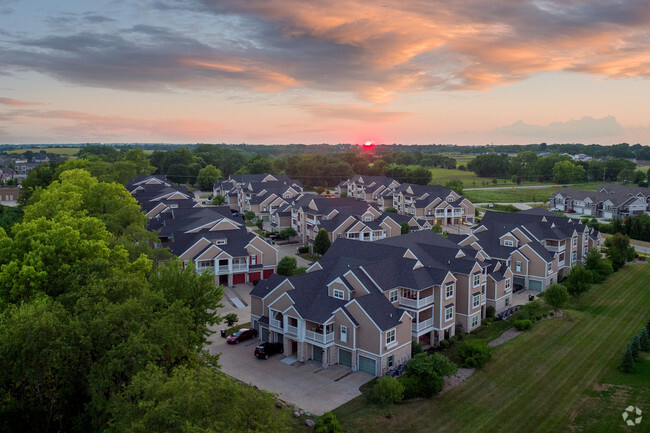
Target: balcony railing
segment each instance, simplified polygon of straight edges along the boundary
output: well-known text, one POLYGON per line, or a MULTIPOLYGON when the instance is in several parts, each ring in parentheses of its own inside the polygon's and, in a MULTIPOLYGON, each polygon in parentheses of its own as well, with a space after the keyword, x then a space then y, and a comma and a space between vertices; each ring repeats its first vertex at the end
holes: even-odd
POLYGON ((314 341, 324 344, 334 341, 334 332, 330 332, 330 333, 324 335, 324 334, 318 332, 307 330, 305 332, 305 338, 314 341))
POLYGON ((217 267, 218 274, 219 273, 227 273, 230 271, 230 267, 228 265, 224 265, 224 266, 221 265, 217 267))
POLYGON ((412 331, 415 332, 420 332, 428 329, 433 327, 433 318, 430 318, 418 323, 414 322, 413 324, 412 322, 412 331))
POLYGON ((282 329, 283 327, 282 321, 274 319, 269 319, 269 325, 275 328, 282 329))
POLYGON ((434 299, 433 295, 420 299, 411 299, 402 297, 400 300, 400 304, 406 306, 414 308, 420 308, 428 305, 434 302, 434 299))
POLYGON ((287 324, 285 331, 286 334, 291 335, 297 336, 298 334, 298 329, 296 326, 288 325, 287 324))
POLYGON ((486 303, 486 294, 482 294, 481 297, 481 305, 485 305, 486 303))
POLYGON ((246 263, 242 264, 233 264, 232 266, 232 270, 233 272, 242 271, 248 271, 248 264, 244 264, 246 263))

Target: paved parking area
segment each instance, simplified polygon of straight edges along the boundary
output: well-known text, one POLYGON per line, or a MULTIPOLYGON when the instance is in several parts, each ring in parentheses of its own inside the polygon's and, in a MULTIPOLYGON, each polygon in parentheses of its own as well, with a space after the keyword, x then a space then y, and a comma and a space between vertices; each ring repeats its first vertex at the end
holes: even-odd
POLYGON ((260 360, 253 356, 253 351, 259 340, 251 340, 235 345, 228 345, 218 333, 211 337, 212 344, 208 348, 211 353, 221 353, 219 363, 223 372, 242 381, 256 386, 262 389, 279 394, 280 399, 294 404, 305 411, 320 415, 334 409, 361 394, 359 390, 360 386, 373 378, 370 374, 360 372, 351 373, 347 367, 336 365, 323 369, 319 363, 310 361, 305 363, 294 362, 291 366, 281 362, 284 356, 278 353, 267 360, 260 360))

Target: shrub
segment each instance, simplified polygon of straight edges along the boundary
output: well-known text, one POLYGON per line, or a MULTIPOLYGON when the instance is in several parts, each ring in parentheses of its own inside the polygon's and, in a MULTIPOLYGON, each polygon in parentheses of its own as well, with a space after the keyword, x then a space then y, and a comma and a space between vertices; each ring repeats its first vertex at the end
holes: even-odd
POLYGON ((449 339, 449 341, 451 345, 455 344, 458 340, 457 336, 455 335, 449 339))
POLYGON ((342 429, 338 420, 336 416, 331 412, 327 412, 317 420, 315 424, 314 431, 316 433, 342 433, 342 429))
POLYGON ((545 319, 548 317, 548 314, 545 313, 541 316, 545 319))
POLYGON ((307 245, 303 245, 298 248, 298 253, 300 254, 309 253, 309 246, 307 245))
POLYGON ((542 316, 540 315, 538 315, 535 317, 536 321, 540 321, 542 318, 542 316))
POLYGON ((632 352, 631 345, 628 343, 625 351, 621 360, 619 367, 622 371, 627 373, 631 372, 634 366, 634 357, 632 352))
POLYGON ((277 266, 277 273, 280 275, 289 276, 293 275, 294 271, 296 270, 297 264, 297 258, 289 256, 284 256, 280 261, 277 266))
POLYGON ((486 309, 486 318, 494 318, 495 316, 495 307, 493 306, 488 306, 486 309))
POLYGON ((516 320, 514 323, 515 329, 518 331, 524 331, 532 328, 533 324, 532 320, 526 319, 522 319, 524 320, 516 320))
POLYGON ((451 343, 447 340, 443 340, 440 342, 440 346, 442 349, 446 349, 450 347, 451 343))
POLYGON ((232 327, 238 321, 238 317, 237 314, 234 313, 230 313, 223 316, 223 319, 226 323, 228 327, 232 327))
POLYGON ((389 212, 396 213, 397 211, 394 207, 390 206, 385 209, 385 212, 389 212))
POLYGON ((252 221, 255 217, 255 213, 251 211, 249 211, 244 214, 244 219, 247 221, 252 221))
POLYGON ((551 318, 552 317, 554 316, 554 312, 551 312, 549 313, 551 318))
POLYGON ((384 376, 378 379, 373 389, 373 393, 376 399, 380 404, 385 405, 388 410, 391 404, 398 403, 403 400, 405 387, 401 382, 390 376, 384 376))
POLYGON ((462 341, 464 338, 464 337, 466 334, 462 332, 459 332, 456 336, 458 341, 462 341))
POLYGON ((482 339, 473 339, 464 341, 459 348, 458 353, 463 363, 462 365, 466 367, 482 367, 491 357, 491 348, 488 346, 486 341, 482 339))
POLYGON ((398 379, 402 384, 404 388, 404 399, 410 399, 420 397, 425 398, 429 398, 438 393, 444 388, 444 378, 436 374, 432 374, 424 378, 420 376, 406 374, 402 376, 398 379))
POLYGON ((412 343, 411 352, 411 356, 413 357, 418 354, 421 353, 423 353, 423 349, 422 344, 420 344, 417 340, 413 340, 412 343))
POLYGON ((280 231, 279 236, 284 239, 288 239, 292 237, 297 235, 297 234, 296 230, 291 227, 288 227, 280 231))
POLYGON ((296 267, 294 271, 292 272, 292 276, 306 273, 307 269, 307 267, 296 267))

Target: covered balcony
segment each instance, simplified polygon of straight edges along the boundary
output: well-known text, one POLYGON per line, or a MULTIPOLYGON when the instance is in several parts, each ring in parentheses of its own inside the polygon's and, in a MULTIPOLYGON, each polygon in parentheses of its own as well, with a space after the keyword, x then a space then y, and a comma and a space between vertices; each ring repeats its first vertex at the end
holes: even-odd
POLYGON ((412 322, 412 333, 413 337, 418 337, 421 335, 431 331, 434 327, 433 310, 431 307, 422 311, 417 312, 415 317, 412 322))
POLYGON ((314 342, 321 344, 326 344, 330 343, 334 341, 334 324, 329 324, 325 326, 311 322, 306 322, 305 340, 313 343, 314 342))
POLYGON ((434 301, 433 291, 432 287, 421 291, 417 291, 409 289, 401 289, 401 295, 399 303, 404 306, 413 308, 418 309, 431 305, 434 301))

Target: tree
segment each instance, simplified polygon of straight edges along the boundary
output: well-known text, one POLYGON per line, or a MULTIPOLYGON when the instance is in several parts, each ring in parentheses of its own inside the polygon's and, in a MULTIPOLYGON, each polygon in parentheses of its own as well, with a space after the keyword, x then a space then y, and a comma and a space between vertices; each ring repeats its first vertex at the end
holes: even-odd
POLYGON ((603 258, 601 252, 594 248, 590 248, 587 254, 585 261, 585 268, 592 272, 592 276, 595 278, 596 282, 602 282, 613 272, 613 268, 610 262, 603 258))
POLYGON ((286 228, 280 231, 279 236, 284 239, 288 239, 292 237, 297 235, 297 234, 296 230, 291 227, 286 227, 286 228))
POLYGON ((634 260, 635 256, 635 252, 634 247, 630 246, 630 238, 627 236, 617 232, 614 236, 607 238, 605 242, 605 246, 607 249, 606 256, 610 260, 615 271, 624 266, 628 262, 634 260))
POLYGON ((621 360, 619 367, 622 371, 628 373, 632 371, 634 366, 634 358, 631 346, 628 342, 625 351, 621 360))
POLYGON ((348 195, 347 191, 341 191, 340 193, 340 197, 343 198, 347 198, 348 196, 348 195))
POLYGON ((224 314, 223 319, 226 323, 228 327, 232 327, 234 324, 238 322, 238 318, 237 314, 233 313, 229 313, 225 315, 224 314))
POLYGON ((212 203, 213 205, 220 206, 224 205, 225 201, 225 197, 221 195, 217 195, 213 198, 212 203))
POLYGON ((438 234, 442 233, 443 230, 441 225, 437 224, 436 224, 432 227, 432 231, 435 233, 439 233, 438 234))
POLYGON ((458 371, 456 365, 443 355, 436 353, 429 355, 425 353, 419 353, 412 357, 407 364, 406 376, 399 377, 405 388, 405 396, 408 398, 421 397, 428 398, 440 392, 444 386, 444 377, 455 374, 458 371))
POLYGON ((583 180, 585 175, 585 171, 583 167, 579 165, 576 165, 570 161, 559 161, 555 163, 552 170, 553 174, 553 179, 555 183, 566 183, 575 182, 583 180))
POLYGON ((460 195, 464 194, 463 193, 464 185, 461 179, 450 179, 450 180, 446 182, 444 186, 456 192, 460 195))
POLYGON ((294 274, 292 273, 296 270, 297 264, 297 258, 289 256, 284 256, 280 261, 277 266, 277 272, 279 275, 290 276, 294 274))
POLYGON ((632 342, 630 345, 632 353, 634 359, 637 360, 641 351, 641 344, 639 335, 638 334, 633 337, 632 342))
POLYGON ((244 214, 244 219, 247 221, 252 221, 256 216, 254 212, 250 211, 249 211, 244 214))
POLYGON ((401 230, 401 234, 408 234, 410 231, 410 227, 407 222, 402 222, 401 224, 400 222, 401 230))
POLYGON ((196 181, 196 187, 203 191, 213 190, 213 184, 223 177, 223 173, 213 165, 208 165, 203 168, 199 170, 196 181))
POLYGON ((378 379, 373 389, 374 396, 381 404, 386 406, 386 409, 390 415, 390 405, 401 402, 404 396, 404 386, 398 380, 388 375, 386 375, 378 379))
POLYGON ((331 244, 327 231, 324 229, 320 229, 314 241, 313 246, 313 251, 317 254, 321 255, 321 256, 325 254, 329 248, 331 244))
POLYGON ((337 417, 331 412, 327 412, 317 420, 314 427, 314 433, 342 433, 342 429, 339 422, 337 417))
POLYGON ((649 335, 647 330, 644 326, 639 333, 639 336, 640 350, 646 352, 650 351, 650 342, 649 335))
POLYGON ((580 265, 577 265, 572 268, 564 283, 569 293, 579 299, 582 294, 587 292, 591 288, 592 278, 592 273, 580 265))
POLYGON ((566 287, 560 284, 552 284, 544 293, 544 300, 557 312, 558 309, 562 308, 569 298, 569 294, 566 287))
POLYGON ((264 221, 261 218, 257 220, 255 224, 256 226, 259 230, 263 230, 264 221))
POLYGON ((486 341, 482 339, 471 339, 463 342, 460 346, 458 352, 460 358, 461 358, 464 367, 472 368, 481 367, 488 361, 491 359, 491 348, 488 346, 486 341))

